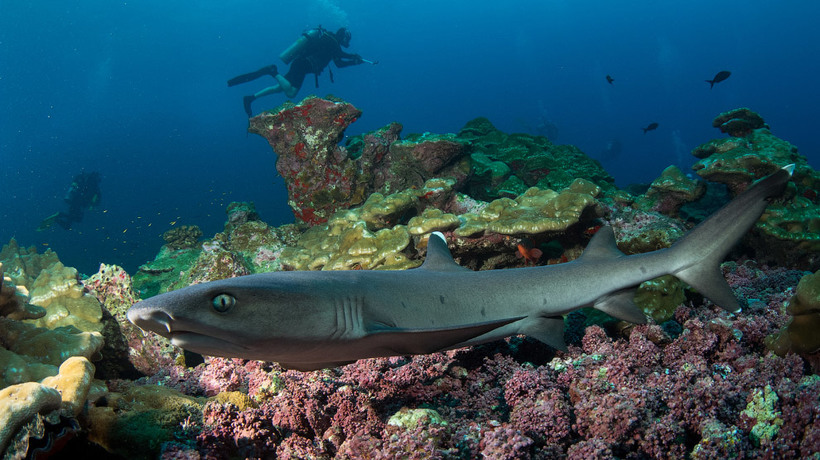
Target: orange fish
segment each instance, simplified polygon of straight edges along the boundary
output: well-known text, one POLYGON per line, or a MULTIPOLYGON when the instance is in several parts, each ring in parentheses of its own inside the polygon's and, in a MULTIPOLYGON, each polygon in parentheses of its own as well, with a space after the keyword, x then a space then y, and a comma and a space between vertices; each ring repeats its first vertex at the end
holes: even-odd
POLYGON ((518 251, 516 254, 516 257, 525 259, 527 265, 536 265, 538 261, 544 253, 541 250, 532 246, 532 242, 527 239, 522 239, 520 243, 517 245, 518 251))

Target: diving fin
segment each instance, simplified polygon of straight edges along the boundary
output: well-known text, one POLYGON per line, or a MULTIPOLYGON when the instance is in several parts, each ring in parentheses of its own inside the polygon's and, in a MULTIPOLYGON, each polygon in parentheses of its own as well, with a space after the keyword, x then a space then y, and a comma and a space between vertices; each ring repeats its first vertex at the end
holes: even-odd
POLYGON ((56 221, 60 214, 61 213, 57 212, 43 220, 41 222, 36 230, 37 232, 43 231, 51 227, 56 221))
POLYGON ((275 77, 279 74, 276 65, 270 65, 260 69, 256 71, 240 75, 228 80, 226 84, 230 87, 257 79, 265 75, 270 75, 271 77, 275 77))
POLYGON ((244 96, 243 99, 243 106, 248 118, 252 118, 252 110, 251 105, 255 98, 252 94, 248 96, 244 96))

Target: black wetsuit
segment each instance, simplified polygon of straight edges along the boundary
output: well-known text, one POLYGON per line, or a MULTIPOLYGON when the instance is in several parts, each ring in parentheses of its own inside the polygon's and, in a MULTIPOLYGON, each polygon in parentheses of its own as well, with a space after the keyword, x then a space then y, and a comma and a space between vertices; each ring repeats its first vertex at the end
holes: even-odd
POLYGON ((293 61, 285 77, 293 87, 300 89, 307 74, 313 73, 317 78, 332 60, 338 68, 361 64, 361 59, 359 55, 344 52, 334 35, 323 30, 319 38, 309 40, 304 49, 293 61))
POLYGON ((68 212, 61 211, 56 218, 56 222, 62 227, 70 230, 72 223, 82 221, 84 210, 96 205, 99 201, 100 197, 100 175, 96 172, 91 173, 81 173, 74 178, 70 188, 64 200, 68 206, 68 212))

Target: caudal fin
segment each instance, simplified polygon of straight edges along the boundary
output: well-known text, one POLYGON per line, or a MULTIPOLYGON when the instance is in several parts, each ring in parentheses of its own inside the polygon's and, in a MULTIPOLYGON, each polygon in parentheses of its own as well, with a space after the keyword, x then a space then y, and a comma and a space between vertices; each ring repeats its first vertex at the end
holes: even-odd
POLYGON ((714 303, 731 312, 739 311, 741 306, 723 277, 720 268, 720 264, 731 249, 759 218, 771 198, 778 196, 783 192, 794 170, 794 164, 783 167, 777 172, 758 181, 688 233, 685 237, 675 243, 669 250, 674 253, 673 259, 686 261, 682 267, 671 273, 690 285, 714 303))

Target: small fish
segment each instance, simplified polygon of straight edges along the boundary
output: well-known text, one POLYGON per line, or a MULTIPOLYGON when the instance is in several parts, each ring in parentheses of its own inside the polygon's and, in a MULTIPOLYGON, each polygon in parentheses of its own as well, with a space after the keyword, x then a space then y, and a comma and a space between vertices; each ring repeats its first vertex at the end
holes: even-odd
POLYGON ((536 264, 544 253, 540 249, 534 248, 532 242, 525 238, 517 245, 518 251, 516 254, 516 258, 524 258, 527 264, 537 265, 536 264))
POLYGON ((658 128, 659 124, 655 122, 651 122, 646 128, 642 128, 644 133, 645 135, 646 133, 646 132, 654 130, 658 128))
POLYGON ((613 84, 614 78, 613 79, 610 75, 606 75, 606 79, 609 84, 613 84))
POLYGON ((709 83, 710 83, 710 89, 713 88, 714 84, 717 83, 721 82, 727 79, 731 75, 731 71, 724 71, 726 70, 718 72, 712 80, 704 80, 709 83))

